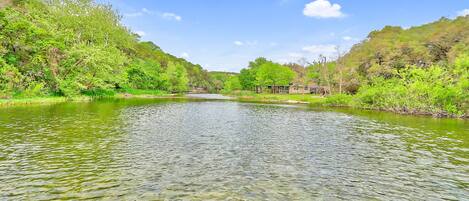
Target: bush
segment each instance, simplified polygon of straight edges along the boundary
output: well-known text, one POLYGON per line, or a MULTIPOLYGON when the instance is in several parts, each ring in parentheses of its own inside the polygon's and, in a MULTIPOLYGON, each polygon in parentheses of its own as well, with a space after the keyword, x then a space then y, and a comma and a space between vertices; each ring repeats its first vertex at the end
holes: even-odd
POLYGON ((326 97, 325 101, 326 105, 337 106, 347 106, 351 104, 353 96, 346 94, 335 94, 337 95, 333 95, 326 97))
POLYGON ((231 77, 225 81, 223 91, 222 89, 222 93, 229 93, 233 91, 237 91, 242 89, 242 87, 239 80, 238 76, 233 76, 231 77))
POLYGON ((33 82, 24 90, 15 94, 14 97, 17 98, 26 98, 39 97, 47 95, 47 91, 45 88, 45 84, 43 83, 35 83, 33 82))
MULTIPOLYGON (((461 70, 468 63, 466 61, 457 60, 458 62, 453 69, 448 67, 434 66, 425 69, 412 66, 398 72, 396 77, 388 79, 377 77, 373 78, 370 83, 361 87, 356 95, 354 104, 358 106, 379 109, 410 113, 430 113, 436 115, 441 115, 464 116, 467 111, 467 104, 469 91, 468 76, 467 70, 461 70)), ((331 101, 335 101, 333 97, 331 101)))
POLYGON ((135 95, 150 95, 159 96, 165 95, 169 94, 165 91, 159 90, 150 90, 138 89, 127 88, 119 90, 120 93, 125 93, 135 95))
POLYGON ((114 90, 104 89, 92 89, 94 90, 90 90, 82 91, 82 94, 85 95, 95 97, 110 97, 114 96, 116 92, 114 90))

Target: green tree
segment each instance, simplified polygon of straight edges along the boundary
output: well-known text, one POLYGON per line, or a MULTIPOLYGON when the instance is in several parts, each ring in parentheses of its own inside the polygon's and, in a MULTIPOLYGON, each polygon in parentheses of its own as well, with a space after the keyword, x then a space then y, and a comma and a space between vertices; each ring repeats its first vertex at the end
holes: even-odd
POLYGON ((295 73, 289 68, 285 66, 275 63, 271 62, 267 62, 267 63, 262 64, 257 71, 256 78, 257 83, 262 86, 266 86, 270 85, 274 86, 285 85, 289 85, 294 78, 295 77, 295 73))
POLYGON ((240 72, 239 78, 240 82, 241 85, 244 90, 252 90, 255 88, 256 84, 256 74, 257 74, 256 70, 250 69, 242 69, 240 72))
POLYGON ((240 81, 238 76, 231 76, 230 78, 225 81, 223 90, 225 93, 238 90, 241 90, 242 88, 240 81))
POLYGON ((250 62, 248 68, 242 69, 240 72, 239 78, 241 85, 244 90, 252 90, 256 87, 257 83, 256 78, 258 69, 264 64, 270 62, 266 58, 262 57, 260 57, 250 62))
POLYGON ((166 79, 168 84, 167 89, 168 91, 173 92, 179 93, 184 92, 188 90, 188 85, 189 79, 188 79, 186 70, 182 65, 173 63, 169 63, 165 73, 165 77, 166 79))
POLYGON ((211 88, 212 82, 209 73, 200 66, 166 53, 159 47, 151 42, 139 42, 139 37, 120 23, 121 18, 111 6, 90 0, 26 0, 6 4, 0 10, 0 58, 4 64, 0 67, 3 74, 0 88, 3 94, 39 94, 38 91, 69 96, 84 94, 94 94, 98 91, 112 91, 124 87, 145 89, 184 91, 188 90, 181 83, 195 87, 211 88), (174 87, 169 81, 176 84, 174 87))

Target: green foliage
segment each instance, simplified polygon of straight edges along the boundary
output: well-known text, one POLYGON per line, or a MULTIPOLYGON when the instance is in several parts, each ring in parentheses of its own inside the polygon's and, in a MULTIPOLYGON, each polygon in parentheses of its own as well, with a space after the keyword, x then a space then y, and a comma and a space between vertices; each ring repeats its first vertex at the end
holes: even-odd
POLYGON ((18 69, 15 68, 8 64, 2 59, 0 57, 0 96, 3 97, 9 97, 13 94, 12 93, 16 91, 21 90, 22 87, 21 82, 23 80, 23 76, 19 73, 18 69))
POLYGON ((292 82, 296 75, 294 71, 288 67, 273 62, 266 59, 262 57, 260 57, 249 63, 249 67, 241 70, 239 75, 235 76, 231 75, 222 77, 222 79, 218 78, 213 80, 220 80, 223 82, 217 82, 215 86, 222 88, 225 93, 237 90, 254 90, 256 86, 282 85, 288 85, 292 82))
POLYGON ((266 58, 260 57, 249 63, 249 67, 241 70, 240 73, 239 78, 241 85, 244 90, 252 90, 256 87, 257 83, 257 73, 259 68, 264 64, 269 62, 266 58))
POLYGON ((446 68, 439 66, 432 66, 428 69, 424 69, 413 66, 400 71, 395 78, 387 79, 380 77, 375 78, 368 84, 361 87, 356 95, 355 104, 365 107, 375 108, 400 112, 413 113, 424 113, 440 115, 450 115, 461 116, 468 112, 467 103, 469 99, 468 95, 469 89, 467 82, 468 77, 458 77, 446 68))
POLYGON ((19 93, 14 95, 15 98, 26 98, 39 97, 47 95, 47 92, 45 88, 43 87, 45 86, 44 83, 30 83, 28 87, 19 93))
POLYGON ((137 95, 151 95, 158 96, 167 95, 167 93, 166 91, 158 90, 150 90, 140 89, 128 88, 124 88, 126 89, 122 89, 118 90, 119 92, 128 94, 137 95))
POLYGON ((336 94, 334 95, 333 95, 326 97, 325 103, 326 105, 337 106, 347 106, 351 104, 353 96, 352 95, 344 94, 336 94))
POLYGON ((0 75, 0 97, 9 97, 20 94, 20 96, 38 96, 48 93, 69 96, 77 96, 81 94, 96 96, 109 95, 114 91, 124 87, 146 90, 168 90, 176 92, 187 91, 188 87, 201 87, 210 88, 212 84, 211 78, 206 70, 185 60, 163 52, 159 47, 151 42, 139 42, 137 35, 130 32, 128 28, 120 24, 120 17, 110 5, 96 3, 91 0, 52 0, 48 1, 36 0, 27 0, 14 3, 5 8, 0 9, 0 75))
POLYGON ((169 63, 166 72, 164 76, 168 83, 168 85, 166 88, 169 92, 173 92, 180 93, 184 92, 188 90, 188 85, 189 79, 188 79, 186 70, 182 65, 178 64, 169 63))
POLYGON ((256 70, 252 69, 242 69, 240 72, 239 78, 241 85, 244 90, 252 90, 255 88, 256 84, 256 74, 257 74, 256 70))
POLYGON ((126 80, 124 72, 125 66, 124 66, 127 61, 127 57, 116 48, 101 46, 94 46, 81 44, 71 48, 71 49, 65 53, 70 56, 66 59, 64 59, 60 66, 59 71, 64 73, 59 75, 64 78, 71 77, 75 77, 77 82, 73 82, 77 85, 75 88, 81 88, 85 91, 89 90, 92 91, 96 89, 104 89, 102 90, 112 89, 116 86, 122 85, 126 80))
POLYGON ((227 80, 225 81, 223 91, 224 93, 228 93, 234 91, 243 89, 242 88, 242 87, 238 76, 232 76, 227 80))
POLYGON ((316 62, 311 65, 307 67, 307 78, 315 82, 317 85, 330 87, 337 82, 337 81, 334 76, 334 75, 338 73, 336 72, 337 68, 337 63, 335 62, 316 62))
POLYGON ((85 87, 81 86, 80 85, 75 77, 69 77, 62 80, 58 80, 58 86, 59 94, 68 97, 74 97, 79 95, 81 90, 85 87))
MULTIPOLYGON (((438 21, 420 26, 413 27, 405 30, 399 27, 392 27, 388 26, 378 31, 374 31, 370 33, 367 39, 356 45, 346 54, 342 60, 346 67, 346 71, 356 75, 354 77, 362 76, 362 79, 371 80, 378 76, 389 78, 395 75, 395 71, 399 71, 409 65, 414 65, 420 67, 429 67, 433 65, 447 66, 448 64, 453 63, 458 56, 469 52, 469 16, 459 17, 453 20, 443 18, 438 21)), ((353 77, 348 77, 347 81, 353 79, 353 77)))
POLYGON ((234 76, 237 74, 235 73, 225 72, 221 72, 213 71, 215 72, 210 72, 210 77, 212 84, 212 90, 210 91, 219 92, 222 90, 223 90, 225 82, 232 76, 234 76))
POLYGON ((160 64, 154 61, 148 60, 143 60, 139 59, 134 61, 131 66, 127 70, 128 83, 129 87, 136 89, 162 89, 165 85, 165 80, 163 79, 163 75, 164 71, 160 68, 160 64))
POLYGON ((256 76, 256 81, 258 85, 265 86, 271 85, 275 86, 282 85, 288 85, 291 83, 295 76, 295 72, 294 72, 289 68, 276 63, 271 62, 267 62, 263 64, 262 64, 257 71, 256 76))
POLYGON ((112 97, 117 93, 113 90, 105 89, 94 89, 90 90, 87 90, 82 92, 82 94, 89 96, 96 97, 112 97))

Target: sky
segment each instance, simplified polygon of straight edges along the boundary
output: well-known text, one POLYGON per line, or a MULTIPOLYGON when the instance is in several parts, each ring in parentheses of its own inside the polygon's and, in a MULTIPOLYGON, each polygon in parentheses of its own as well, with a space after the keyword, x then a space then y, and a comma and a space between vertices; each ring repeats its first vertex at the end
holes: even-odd
POLYGON ((469 0, 196 0, 100 0, 112 5, 122 17, 122 23, 141 36, 141 41, 152 41, 165 51, 178 57, 182 57, 211 71, 224 71, 237 72, 248 65, 249 61, 261 56, 280 63, 296 62, 304 58, 309 61, 317 59, 321 54, 332 58, 338 56, 338 51, 343 54, 355 44, 365 39, 370 31, 378 30, 387 25, 399 26, 407 28, 435 21, 442 17, 452 18, 469 14, 469 0))

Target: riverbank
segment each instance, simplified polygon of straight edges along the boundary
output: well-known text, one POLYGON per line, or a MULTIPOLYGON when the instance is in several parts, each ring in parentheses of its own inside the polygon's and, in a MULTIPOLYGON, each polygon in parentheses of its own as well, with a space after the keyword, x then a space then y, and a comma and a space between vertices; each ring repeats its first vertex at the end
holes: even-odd
POLYGON ((467 114, 456 115, 447 113, 447 112, 436 110, 433 111, 429 110, 424 110, 402 107, 393 107, 387 108, 368 105, 363 104, 356 100, 356 97, 350 95, 340 94, 325 97, 316 95, 306 94, 259 94, 252 92, 246 92, 229 93, 224 95, 232 97, 237 100, 242 101, 270 103, 300 104, 306 104, 321 107, 343 107, 367 110, 383 111, 406 115, 423 116, 432 116, 438 118, 468 118, 467 114))
POLYGON ((83 95, 71 97, 57 96, 47 96, 41 97, 21 98, 23 97, 16 98, 0 99, 0 107, 16 106, 27 105, 44 105, 61 103, 68 102, 87 102, 103 98, 108 98, 127 99, 134 98, 157 99, 185 99, 191 97, 187 97, 183 94, 172 94, 157 90, 137 90, 133 89, 129 90, 127 89, 114 93, 107 94, 89 95, 83 95))
POLYGON ((227 94, 226 95, 234 98, 240 101, 259 102, 270 103, 274 103, 297 104, 305 104, 316 105, 320 106, 325 104, 325 98, 320 96, 316 96, 307 94, 304 95, 300 94, 258 94, 252 93, 246 94, 227 94))
POLYGON ((89 96, 69 97, 54 97, 50 96, 52 97, 44 97, 24 98, 0 99, 0 107, 14 106, 21 105, 38 105, 53 104, 65 102, 81 102, 92 101, 93 98, 89 96))
POLYGON ((136 90, 132 91, 127 91, 105 96, 88 96, 84 95, 75 97, 46 97, 24 98, 0 99, 0 107, 16 106, 23 105, 40 105, 53 104, 67 102, 87 102, 102 98, 130 99, 134 98, 149 99, 199 99, 234 100, 244 102, 272 103, 287 104, 305 104, 317 107, 339 107, 359 109, 379 111, 385 111, 400 114, 418 116, 431 116, 439 118, 459 118, 466 119, 469 117, 465 114, 461 115, 452 115, 444 112, 438 111, 433 112, 407 108, 389 108, 375 107, 363 105, 353 99, 353 96, 342 94, 326 97, 308 94, 259 94, 251 92, 240 92, 225 94, 222 95, 230 98, 216 98, 203 96, 203 97, 186 94, 171 94, 158 91, 149 91, 136 90))

